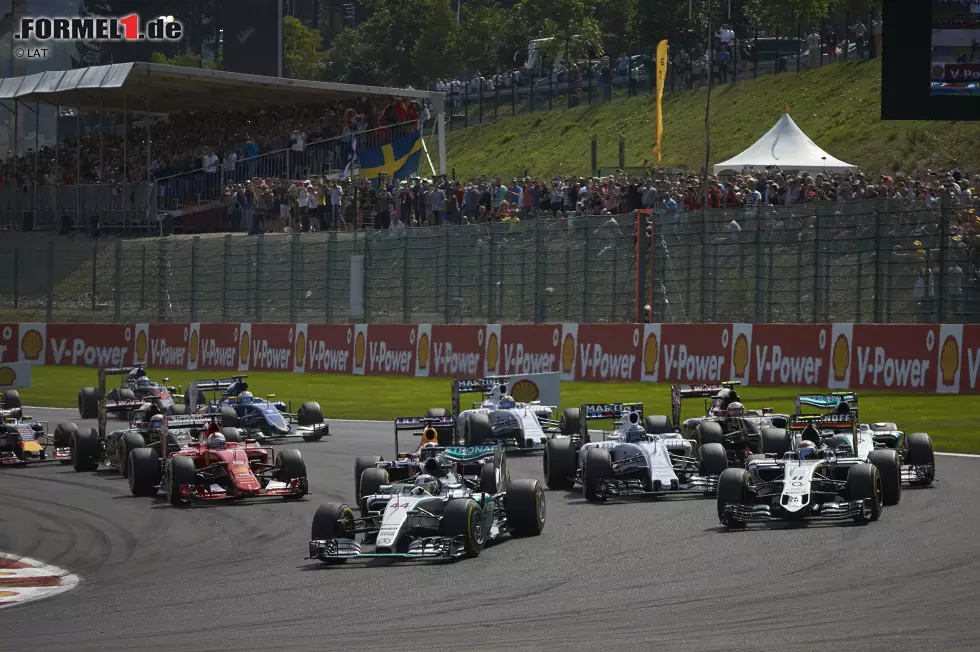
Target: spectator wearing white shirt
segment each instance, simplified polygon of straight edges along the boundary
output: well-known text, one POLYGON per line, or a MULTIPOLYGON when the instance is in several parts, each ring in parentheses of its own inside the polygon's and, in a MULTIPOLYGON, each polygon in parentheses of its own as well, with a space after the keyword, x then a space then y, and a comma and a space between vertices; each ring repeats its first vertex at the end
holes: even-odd
POLYGON ((212 196, 218 187, 218 157, 210 147, 205 147, 202 157, 202 168, 204 171, 204 182, 205 186, 204 191, 212 196))
POLYGON ((820 49, 821 43, 821 39, 819 34, 816 30, 807 37, 809 68, 815 68, 820 65, 821 57, 821 53, 820 49))
POLYGON ((330 203, 332 224, 330 228, 337 228, 339 231, 342 227, 346 227, 342 209, 343 203, 343 192, 339 183, 334 181, 330 189, 330 203))

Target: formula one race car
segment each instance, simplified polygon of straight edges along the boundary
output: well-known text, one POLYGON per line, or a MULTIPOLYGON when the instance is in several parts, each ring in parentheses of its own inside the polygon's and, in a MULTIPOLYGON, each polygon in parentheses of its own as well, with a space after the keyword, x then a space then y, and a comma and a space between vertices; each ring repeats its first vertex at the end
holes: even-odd
MULTIPOLYGON (((854 456, 837 436, 821 440, 820 431, 837 423, 844 423, 843 415, 826 417, 794 418, 787 441, 793 446, 781 455, 751 455, 745 469, 733 468, 724 471, 718 483, 717 511, 721 523, 729 528, 741 528, 751 522, 782 520, 801 521, 816 519, 852 519, 860 524, 878 520, 884 506, 899 504, 901 496, 901 463, 897 451, 885 449, 871 451, 865 459, 854 456)), ((854 427, 853 416, 847 415, 852 431, 854 427)))
POLYGON ((47 423, 33 421, 31 417, 23 414, 19 394, 14 390, 8 390, 3 393, 0 411, 0 466, 19 465, 51 461, 58 461, 64 464, 70 462, 70 455, 64 435, 59 428, 57 437, 47 434, 47 423), (56 441, 64 445, 57 446, 56 441))
POLYGON ((315 402, 304 402, 294 414, 283 401, 273 402, 263 398, 253 396, 243 374, 228 379, 192 381, 185 398, 188 412, 217 413, 221 415, 222 427, 238 427, 249 436, 261 442, 299 437, 308 442, 317 441, 330 434, 329 427, 324 421, 320 405, 315 402), (221 394, 220 398, 215 397, 210 401, 201 401, 201 395, 208 392, 221 394))
MULTIPOLYGON (((902 481, 911 485, 930 485, 935 479, 935 459, 931 437, 926 433, 912 433, 907 435, 893 422, 857 423, 855 428, 849 428, 846 421, 843 428, 835 429, 832 420, 821 425, 821 439, 836 436, 843 437, 850 449, 849 453, 865 460, 873 450, 890 449, 898 451, 902 464, 902 481)), ((796 414, 801 415, 805 407, 814 408, 823 413, 855 415, 855 421, 859 420, 857 392, 834 392, 824 395, 798 395, 796 399, 796 414)))
POLYGON ((679 424, 681 435, 695 441, 700 446, 710 443, 720 443, 725 448, 730 466, 744 466, 746 455, 771 452, 766 446, 767 441, 781 438, 783 433, 765 433, 770 429, 786 427, 790 416, 775 414, 772 408, 757 410, 745 409, 735 388, 739 385, 739 381, 728 381, 719 385, 671 386, 671 396, 673 423, 679 424), (681 401, 692 398, 703 399, 705 403, 705 415, 681 421, 681 401))
POLYGON ((497 475, 502 474, 505 479, 505 484, 509 484, 509 472, 506 467, 506 457, 502 454, 503 448, 485 441, 471 447, 461 446, 440 446, 437 429, 448 424, 452 427, 453 421, 451 417, 406 417, 395 419, 394 426, 396 456, 394 460, 385 460, 379 456, 361 456, 355 459, 354 482, 356 500, 361 506, 361 496, 375 493, 380 486, 396 482, 405 481, 423 472, 423 467, 427 459, 438 455, 454 464, 454 470, 470 488, 487 493, 494 493, 497 475), (409 452, 399 452, 399 432, 410 430, 421 439, 417 448, 409 452))
MULTIPOLYGON (((582 418, 580 432, 570 437, 560 436, 548 440, 543 461, 547 487, 554 489, 570 489, 581 483, 585 498, 591 501, 604 501, 610 496, 666 495, 684 493, 712 494, 716 488, 719 475, 728 467, 728 459, 721 443, 704 443, 694 455, 695 442, 683 439, 679 433, 648 433, 643 424, 642 404, 638 403, 584 404, 578 411, 582 418), (602 431, 602 442, 592 442, 588 421, 617 419, 616 428, 610 432, 602 431)), ((665 417, 648 420, 662 426, 665 417)))
MULTIPOLYGON (((470 427, 476 427, 489 438, 502 441, 509 452, 528 452, 542 450, 549 435, 560 431, 562 426, 555 418, 558 407, 543 405, 539 402, 519 403, 510 396, 512 377, 488 377, 487 378, 452 381, 452 414, 455 430, 445 426, 436 427, 440 444, 460 443, 470 427), (483 397, 481 401, 472 403, 472 409, 461 409, 462 394, 481 393, 483 397)), ((431 418, 450 416, 444 408, 430 408, 425 415, 431 418)), ((579 425, 575 422, 568 427, 579 425)))
MULTIPOLYGON (((100 369, 100 387, 85 387, 80 390, 78 396, 78 408, 81 419, 98 419, 99 404, 104 394, 104 407, 107 413, 123 414, 127 416, 141 408, 149 414, 185 414, 185 406, 175 402, 175 396, 179 396, 179 388, 150 381, 142 367, 108 367, 100 369), (104 391, 105 377, 119 375, 124 377, 119 387, 104 391)), ((170 378, 163 378, 163 383, 169 382, 170 378)))
POLYGON ((236 439, 237 430, 225 427, 216 433, 213 428, 198 430, 196 438, 186 438, 168 431, 160 436, 156 445, 132 449, 129 454, 129 485, 132 494, 138 496, 155 496, 160 489, 164 489, 171 504, 177 507, 197 501, 228 500, 261 497, 301 498, 309 492, 305 463, 300 452, 294 449, 281 450, 278 454, 270 447, 263 447, 253 440, 240 441, 236 439))
POLYGON ((498 474, 496 490, 491 493, 474 491, 454 469, 454 462, 442 454, 425 460, 424 472, 408 482, 381 485, 375 493, 361 497, 367 515, 358 519, 349 504, 327 503, 318 508, 313 518, 308 557, 334 564, 361 557, 414 558, 444 558, 453 559, 478 556, 487 542, 501 538, 508 533, 514 536, 536 536, 543 530, 546 512, 544 491, 537 480, 516 480, 507 488, 498 474), (362 542, 355 539, 359 533, 363 535, 362 542))

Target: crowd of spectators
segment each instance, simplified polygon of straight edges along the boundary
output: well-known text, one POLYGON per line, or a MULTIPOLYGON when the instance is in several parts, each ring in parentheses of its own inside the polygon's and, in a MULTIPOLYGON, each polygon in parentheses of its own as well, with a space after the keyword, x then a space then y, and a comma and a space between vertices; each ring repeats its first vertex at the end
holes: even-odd
MULTIPOLYGON (((198 170, 206 174, 235 168, 236 162, 281 150, 290 149, 301 163, 308 144, 331 139, 349 143, 353 133, 376 130, 382 140, 387 126, 417 121, 426 114, 426 108, 398 96, 392 99, 363 99, 355 102, 315 103, 287 107, 271 105, 257 111, 229 110, 200 111, 172 114, 150 124, 150 180, 198 170)), ((57 147, 45 146, 38 149, 36 160, 32 149, 16 157, 11 154, 0 166, 0 185, 30 185, 36 180, 40 185, 113 184, 146 182, 147 178, 146 122, 138 121, 128 124, 126 140, 112 129, 94 127, 79 138, 64 139, 57 147)), ((303 165, 295 165, 295 178, 304 174, 303 165)), ((336 158, 342 166, 346 152, 338 152, 336 158)))

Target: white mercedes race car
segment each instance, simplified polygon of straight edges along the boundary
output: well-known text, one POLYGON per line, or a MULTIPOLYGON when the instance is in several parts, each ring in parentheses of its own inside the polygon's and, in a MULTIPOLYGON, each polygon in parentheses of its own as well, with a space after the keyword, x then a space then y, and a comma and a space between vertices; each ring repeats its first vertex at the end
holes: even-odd
MULTIPOLYGON (((585 404, 577 411, 582 415, 580 432, 570 436, 559 435, 547 441, 543 463, 547 487, 554 489, 571 489, 581 483, 586 500, 601 502, 612 496, 664 495, 686 493, 714 494, 719 476, 728 466, 728 459, 723 446, 718 443, 700 445, 696 458, 694 454, 695 441, 685 439, 677 432, 646 432, 640 403, 585 404), (603 441, 591 442, 588 421, 618 419, 614 431, 602 431, 603 441)), ((654 417, 646 422, 663 422, 667 417, 654 417)))
MULTIPOLYGON (((452 380, 452 415, 455 425, 454 435, 451 429, 437 427, 439 445, 450 445, 454 443, 474 444, 469 442, 492 440, 501 442, 509 453, 542 451, 550 435, 579 427, 578 423, 555 420, 558 406, 540 404, 539 400, 525 403, 513 401, 509 396, 513 388, 510 377, 489 377, 480 379, 452 380), (470 393, 482 393, 482 401, 473 402, 470 409, 461 409, 461 395, 470 393)), ((450 416, 444 408, 430 408, 426 413, 427 419, 450 416)))

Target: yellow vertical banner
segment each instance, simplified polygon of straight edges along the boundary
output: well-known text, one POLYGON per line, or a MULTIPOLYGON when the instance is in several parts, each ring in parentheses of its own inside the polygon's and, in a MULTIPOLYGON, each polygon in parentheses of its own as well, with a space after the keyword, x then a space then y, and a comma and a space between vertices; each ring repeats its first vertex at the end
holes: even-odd
POLYGON ((667 69, 667 51, 668 43, 666 39, 659 42, 657 49, 657 69, 656 88, 657 92, 656 101, 656 144, 653 149, 653 153, 656 157, 657 163, 661 163, 662 159, 663 120, 662 107, 662 98, 664 85, 667 69))

